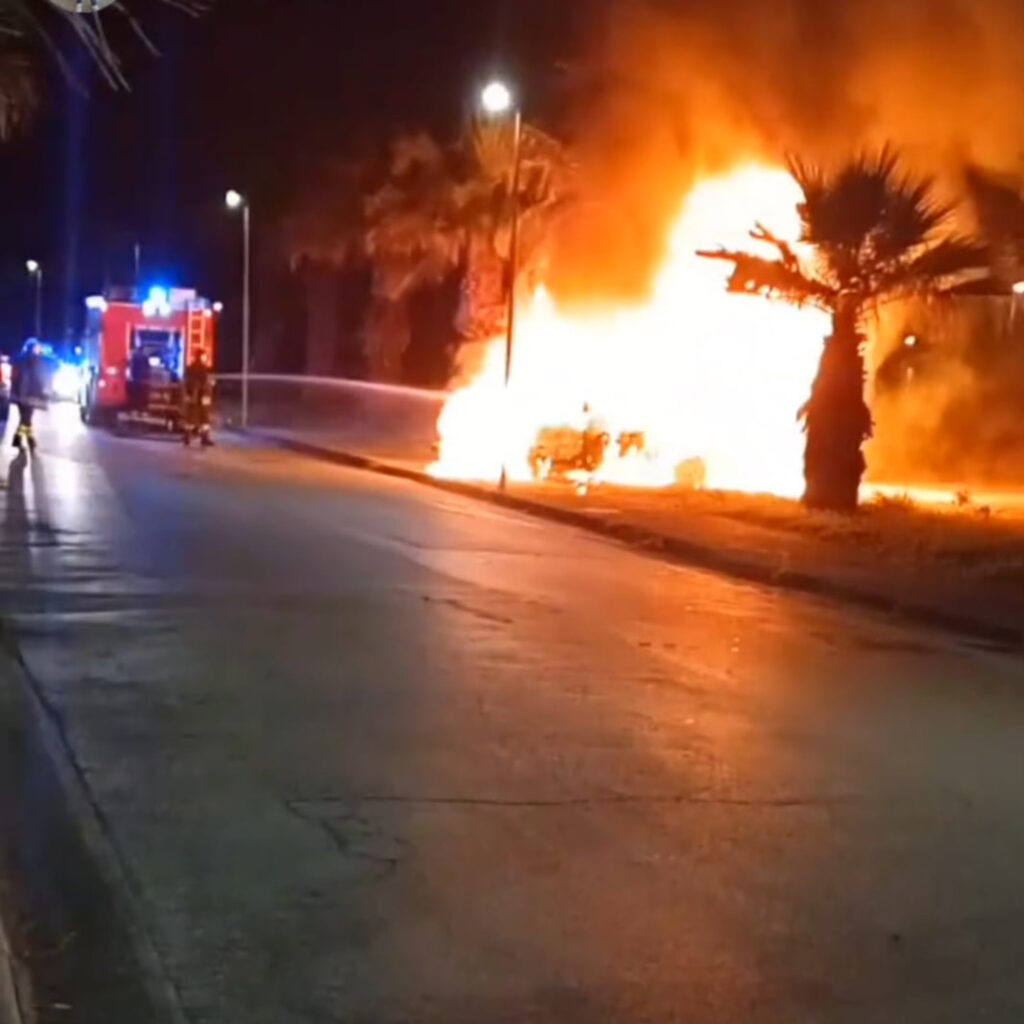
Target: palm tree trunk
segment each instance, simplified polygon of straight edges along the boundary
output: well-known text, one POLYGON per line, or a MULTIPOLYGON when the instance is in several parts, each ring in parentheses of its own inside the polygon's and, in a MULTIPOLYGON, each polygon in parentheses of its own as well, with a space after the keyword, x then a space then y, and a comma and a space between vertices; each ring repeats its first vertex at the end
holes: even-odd
POLYGON ((336 271, 331 267, 307 261, 304 276, 307 332, 305 351, 305 372, 314 375, 332 375, 335 371, 339 340, 338 303, 338 283, 336 271))
POLYGON ((859 308, 854 302, 842 303, 833 314, 833 334, 827 339, 808 403, 802 410, 805 422, 806 440, 804 467, 805 483, 804 503, 810 507, 852 513, 857 508, 860 483, 866 467, 861 445, 871 434, 871 416, 864 399, 865 372, 861 346, 864 339, 858 330, 859 308))
POLYGON ((369 379, 378 382, 398 383, 402 380, 403 358, 410 341, 410 329, 407 298, 392 301, 382 297, 376 297, 371 304, 365 327, 365 355, 369 379))

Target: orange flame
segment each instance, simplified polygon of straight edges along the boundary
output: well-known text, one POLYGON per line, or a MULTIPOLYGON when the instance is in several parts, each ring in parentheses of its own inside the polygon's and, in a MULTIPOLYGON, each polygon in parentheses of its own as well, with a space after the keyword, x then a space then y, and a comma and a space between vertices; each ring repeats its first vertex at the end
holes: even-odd
POLYGON ((567 427, 571 437, 587 429, 607 437, 606 455, 598 467, 565 475, 634 486, 662 487, 686 477, 711 488, 796 496, 802 489, 802 432, 795 415, 808 396, 828 325, 823 313, 724 290, 731 265, 695 255, 701 249, 750 246, 749 228, 759 221, 780 238, 797 241, 799 188, 786 171, 749 164, 694 186, 668 238, 667 255, 647 303, 613 308, 596 300, 585 308, 562 311, 542 288, 520 309, 509 386, 504 387, 504 339, 492 341, 477 376, 450 396, 439 417, 440 456, 430 472, 448 478, 497 481, 504 463, 511 480, 526 481, 537 475, 536 445, 553 428, 567 427), (643 437, 641 446, 615 443, 624 436, 643 437), (694 465, 701 465, 700 481, 692 479, 694 465))

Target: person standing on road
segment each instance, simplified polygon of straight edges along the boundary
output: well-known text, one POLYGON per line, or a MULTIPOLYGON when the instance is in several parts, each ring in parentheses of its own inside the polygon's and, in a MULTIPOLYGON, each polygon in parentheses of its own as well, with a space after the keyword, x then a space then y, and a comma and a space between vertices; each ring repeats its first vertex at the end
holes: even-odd
POLYGON ((129 369, 128 384, 129 400, 132 410, 140 415, 145 413, 149 398, 148 394, 151 375, 150 357, 146 350, 139 346, 132 354, 129 360, 129 369))
POLYGON ((193 436, 197 436, 204 447, 212 446, 210 419, 213 383, 205 352, 198 350, 185 370, 183 385, 184 409, 184 442, 186 446, 190 444, 193 436))
POLYGON ((20 355, 12 367, 11 389, 12 399, 18 410, 19 416, 19 425, 13 442, 15 449, 35 451, 36 445, 33 424, 35 409, 45 407, 47 395, 39 344, 35 339, 30 339, 24 346, 20 355))

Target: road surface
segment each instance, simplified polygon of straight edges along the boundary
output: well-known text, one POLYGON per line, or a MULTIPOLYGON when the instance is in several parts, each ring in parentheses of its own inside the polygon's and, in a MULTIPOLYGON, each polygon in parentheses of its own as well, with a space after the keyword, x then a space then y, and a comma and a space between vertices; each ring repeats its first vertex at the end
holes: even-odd
POLYGON ((1024 1017, 1024 673, 1020 660, 936 634, 910 631, 860 613, 671 566, 594 537, 423 487, 228 441, 211 453, 81 432, 58 411, 44 428, 41 457, 9 467, 3 510, 2 601, 32 674, 59 718, 188 1021, 255 1024, 555 1022, 1019 1023, 1024 1017))

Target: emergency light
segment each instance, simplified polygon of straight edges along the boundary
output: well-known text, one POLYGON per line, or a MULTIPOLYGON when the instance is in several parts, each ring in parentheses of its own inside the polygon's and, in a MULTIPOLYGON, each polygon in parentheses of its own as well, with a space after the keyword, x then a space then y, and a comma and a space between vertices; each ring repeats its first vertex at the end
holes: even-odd
POLYGON ((143 312, 146 317, 165 317, 170 316, 172 310, 167 289, 159 286, 155 286, 150 289, 147 300, 143 303, 143 312))

